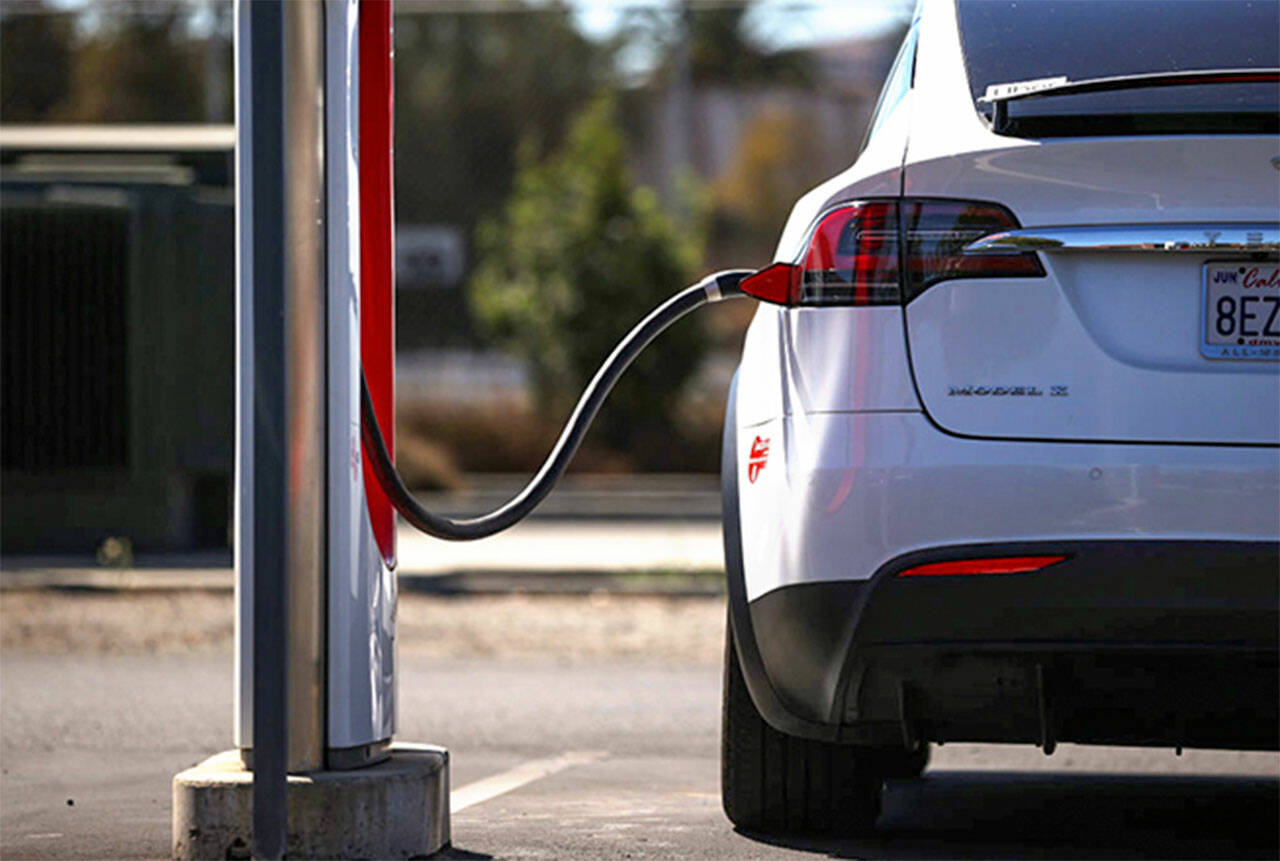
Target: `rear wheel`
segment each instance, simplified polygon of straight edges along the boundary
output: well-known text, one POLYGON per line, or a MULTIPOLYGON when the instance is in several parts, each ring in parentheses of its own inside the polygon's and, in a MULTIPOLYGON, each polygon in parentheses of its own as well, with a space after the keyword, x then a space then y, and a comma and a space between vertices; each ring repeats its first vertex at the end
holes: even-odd
POLYGON ((752 701, 738 662, 731 626, 727 626, 722 723, 722 803, 727 816, 737 827, 768 832, 826 832, 853 833, 871 830, 880 812, 882 773, 876 754, 850 746, 798 738, 779 732, 765 722, 752 701))

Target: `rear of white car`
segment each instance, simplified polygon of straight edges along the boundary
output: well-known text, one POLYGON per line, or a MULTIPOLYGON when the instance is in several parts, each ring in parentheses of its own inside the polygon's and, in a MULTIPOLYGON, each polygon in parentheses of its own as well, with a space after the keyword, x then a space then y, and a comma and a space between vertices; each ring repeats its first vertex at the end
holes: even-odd
POLYGON ((1249 748, 1277 747, 1277 607, 1280 599, 1280 140, 1277 136, 1277 5, 1227 2, 1152 4, 939 2, 918 11, 855 166, 802 198, 784 232, 774 266, 743 287, 779 304, 762 306, 747 338, 726 421, 725 512, 733 647, 727 655, 725 801, 731 820, 748 827, 808 827, 873 821, 879 777, 923 762, 921 746, 932 741, 1075 742, 1249 748), (1221 70, 1190 84, 1155 86, 1150 75, 1221 70), (1126 80, 1052 94, 1051 88, 1112 77, 1126 80))

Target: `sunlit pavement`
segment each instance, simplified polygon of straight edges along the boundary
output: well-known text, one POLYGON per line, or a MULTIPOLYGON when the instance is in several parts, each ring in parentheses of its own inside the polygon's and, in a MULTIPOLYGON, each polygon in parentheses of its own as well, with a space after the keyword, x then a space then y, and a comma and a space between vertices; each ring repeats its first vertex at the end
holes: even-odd
MULTIPOLYGON (((586 572, 619 573, 639 571, 699 572, 723 570, 723 549, 720 522, 720 498, 717 475, 654 475, 630 476, 570 476, 545 499, 534 516, 499 534, 479 542, 448 542, 428 537, 402 523, 396 535, 401 573, 427 576, 466 572, 586 572)), ((476 476, 466 491, 419 495, 429 509, 457 516, 495 509, 516 494, 524 486, 525 476, 476 476)))
POLYGON ((723 548, 719 521, 680 521, 634 520, 624 522, 535 520, 522 523, 485 541, 472 543, 450 542, 426 537, 404 525, 397 534, 399 566, 403 572, 416 575, 440 575, 462 571, 591 572, 662 571, 692 572, 723 570, 723 548))
MULTIPOLYGON (((656 664, 632 661, 446 660, 410 656, 401 662, 401 739, 444 744, 452 750, 454 798, 468 804, 453 817, 454 857, 542 858, 971 857, 1276 857, 1279 759, 1275 754, 1151 751, 1063 747, 1050 759, 1033 749, 954 745, 940 749, 925 780, 890 784, 878 834, 864 839, 770 838, 733 832, 718 808, 719 669, 706 663, 656 664)), ((8 650, 0 658, 3 785, 0 795, 0 857, 15 858, 164 857, 169 841, 169 780, 174 772, 229 744, 232 681, 230 654, 100 656, 36 655, 8 650)))

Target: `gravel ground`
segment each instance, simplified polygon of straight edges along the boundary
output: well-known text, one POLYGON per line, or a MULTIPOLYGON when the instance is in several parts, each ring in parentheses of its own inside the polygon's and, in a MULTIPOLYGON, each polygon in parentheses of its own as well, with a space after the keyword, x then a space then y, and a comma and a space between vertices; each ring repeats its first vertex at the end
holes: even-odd
POLYGON ((7 591, 0 594, 0 648, 46 654, 159 654, 231 649, 233 633, 233 599, 230 593, 191 591, 101 593, 53 590, 7 591))
MULTIPOLYGON (((598 594, 578 596, 496 595, 440 597, 408 593, 399 596, 398 640, 403 655, 426 658, 513 658, 547 656, 562 661, 613 659, 715 664, 722 658, 725 599, 718 597, 665 597, 598 594)), ((0 648, 40 654, 153 654, 231 651, 234 608, 230 593, 193 591, 100 593, 46 590, 0 592, 0 648)))

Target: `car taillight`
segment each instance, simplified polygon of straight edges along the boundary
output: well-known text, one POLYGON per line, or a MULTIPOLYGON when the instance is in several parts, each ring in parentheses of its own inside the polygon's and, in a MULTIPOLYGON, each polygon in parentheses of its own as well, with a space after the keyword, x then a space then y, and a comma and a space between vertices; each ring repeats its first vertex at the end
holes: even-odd
POLYGON ((903 200, 902 211, 906 272, 903 281, 903 303, 907 303, 933 284, 946 280, 969 278, 1041 277, 1045 274, 1036 254, 1032 252, 965 254, 964 247, 985 235, 1020 227, 1010 211, 997 204, 965 201, 903 200))
POLYGON ((909 199, 900 200, 870 200, 844 204, 824 214, 813 229, 804 255, 800 263, 772 265, 743 280, 740 287, 751 296, 775 303, 802 306, 844 305, 865 306, 906 304, 935 282, 964 278, 1040 277, 1045 274, 1035 252, 965 253, 964 247, 984 235, 1020 227, 1010 212, 998 204, 955 200, 909 199))
POLYGON ((871 201, 838 208, 822 218, 814 230, 799 273, 797 302, 808 305, 882 305, 900 303, 897 207, 895 202, 871 201))

